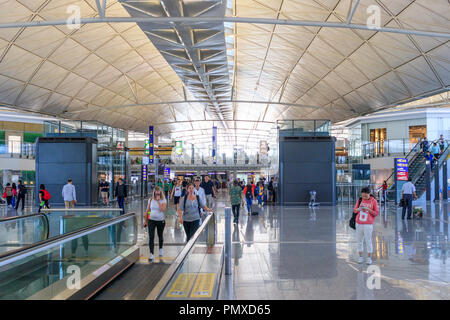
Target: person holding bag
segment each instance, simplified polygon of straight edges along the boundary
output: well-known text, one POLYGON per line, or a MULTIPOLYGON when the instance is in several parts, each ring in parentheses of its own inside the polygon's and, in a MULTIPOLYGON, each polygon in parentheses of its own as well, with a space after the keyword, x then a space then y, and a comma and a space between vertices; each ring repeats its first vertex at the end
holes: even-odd
POLYGON ((148 201, 145 217, 145 221, 143 227, 148 227, 149 245, 150 255, 148 260, 153 262, 154 256, 154 243, 155 229, 157 229, 158 236, 159 242, 159 257, 163 257, 163 233, 165 226, 165 213, 167 206, 167 202, 164 194, 162 190, 159 186, 156 186, 153 191, 153 195, 148 201))
POLYGON ((354 208, 353 213, 356 214, 355 220, 356 224, 356 228, 358 248, 359 257, 358 259, 358 263, 363 263, 363 258, 362 256, 364 243, 365 241, 368 256, 366 260, 366 264, 372 264, 371 254, 373 250, 372 243, 373 224, 376 216, 378 216, 379 212, 378 204, 376 200, 370 193, 370 188, 364 187, 361 191, 361 196, 358 200, 354 208))

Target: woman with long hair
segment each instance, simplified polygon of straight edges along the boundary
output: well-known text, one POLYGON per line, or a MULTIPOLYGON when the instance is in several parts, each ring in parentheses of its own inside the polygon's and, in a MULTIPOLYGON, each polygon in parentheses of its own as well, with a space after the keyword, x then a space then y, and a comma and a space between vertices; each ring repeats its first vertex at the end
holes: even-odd
POLYGON ((372 239, 373 225, 375 218, 379 213, 379 209, 378 204, 375 198, 370 194, 370 190, 367 186, 361 189, 361 196, 355 205, 353 212, 357 214, 356 219, 356 230, 359 256, 358 263, 363 263, 363 258, 362 256, 364 243, 365 241, 368 256, 366 260, 366 264, 372 264, 371 254, 373 250, 372 247, 372 239))
POLYGON ((201 210, 212 212, 212 210, 206 206, 205 200, 196 195, 194 189, 194 184, 190 183, 187 186, 187 193, 180 202, 180 205, 178 210, 179 220, 183 225, 186 235, 186 241, 188 242, 198 229, 200 225, 201 214, 201 210))
POLYGON ((165 213, 167 206, 167 202, 164 193, 159 186, 156 186, 153 191, 153 194, 148 201, 145 217, 144 227, 148 227, 149 244, 149 248, 150 252, 149 261, 153 261, 154 257, 154 243, 155 229, 156 227, 158 235, 159 243, 159 257, 163 257, 163 233, 165 226, 165 213))

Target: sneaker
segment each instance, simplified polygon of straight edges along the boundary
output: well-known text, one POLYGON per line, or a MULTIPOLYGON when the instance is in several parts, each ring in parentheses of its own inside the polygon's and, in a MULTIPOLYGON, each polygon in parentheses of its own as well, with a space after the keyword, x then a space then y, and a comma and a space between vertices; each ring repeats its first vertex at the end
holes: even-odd
POLYGON ((372 265, 372 261, 371 257, 367 257, 366 260, 366 264, 370 265, 371 263, 372 265))
POLYGON ((154 259, 154 255, 152 254, 151 253, 148 259, 149 262, 152 262, 154 259))
POLYGON ((165 256, 164 255, 162 247, 160 250, 159 248, 159 257, 165 256))
POLYGON ((363 263, 363 258, 364 257, 360 256, 357 261, 360 265, 361 264, 363 263))

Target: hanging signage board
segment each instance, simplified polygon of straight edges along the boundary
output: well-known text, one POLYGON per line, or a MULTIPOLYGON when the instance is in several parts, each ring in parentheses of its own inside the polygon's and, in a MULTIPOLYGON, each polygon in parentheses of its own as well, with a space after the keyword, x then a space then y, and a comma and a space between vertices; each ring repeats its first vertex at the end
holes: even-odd
POLYGON ((142 165, 142 181, 147 181, 147 165, 142 165))
POLYGON ((408 181, 408 159, 404 158, 396 158, 396 168, 397 180, 402 181, 408 181))
POLYGON ((148 147, 149 153, 148 152, 149 158, 149 163, 152 164, 154 163, 154 128, 153 126, 149 126, 149 143, 148 147))
POLYGON ((169 179, 170 175, 170 167, 165 167, 164 170, 164 177, 168 177, 169 179))
POLYGON ((218 127, 214 126, 212 128, 212 158, 213 164, 216 164, 217 158, 217 128, 218 127))

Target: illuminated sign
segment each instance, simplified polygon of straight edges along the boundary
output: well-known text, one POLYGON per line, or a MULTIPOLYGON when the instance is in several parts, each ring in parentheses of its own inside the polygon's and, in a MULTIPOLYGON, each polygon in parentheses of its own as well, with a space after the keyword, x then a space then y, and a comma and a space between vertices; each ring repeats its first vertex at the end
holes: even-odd
POLYGON ((164 170, 164 176, 166 177, 170 177, 170 167, 165 167, 164 170))
POLYGON ((147 139, 145 139, 145 148, 144 146, 145 150, 145 155, 149 155, 149 140, 147 139))
POLYGON ((148 152, 149 158, 149 163, 152 164, 154 163, 154 128, 153 126, 149 126, 149 142, 148 146, 149 154, 148 152))
POLYGON ((147 165, 149 164, 149 157, 142 157, 142 164, 147 165))
POLYGON ((396 166, 397 180, 402 181, 407 181, 408 179, 408 159, 402 158, 396 158, 396 166))
POLYGON ((147 165, 143 165, 142 168, 142 179, 143 181, 147 181, 147 165))
POLYGON ((217 158, 216 153, 217 155, 217 128, 218 127, 214 126, 212 128, 212 158, 213 164, 216 164, 217 158))

